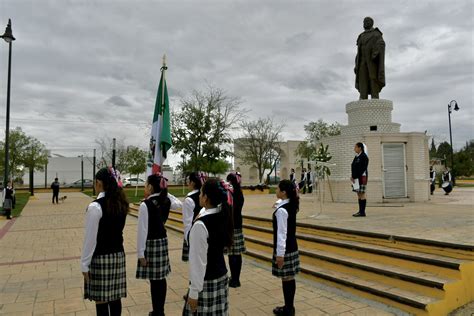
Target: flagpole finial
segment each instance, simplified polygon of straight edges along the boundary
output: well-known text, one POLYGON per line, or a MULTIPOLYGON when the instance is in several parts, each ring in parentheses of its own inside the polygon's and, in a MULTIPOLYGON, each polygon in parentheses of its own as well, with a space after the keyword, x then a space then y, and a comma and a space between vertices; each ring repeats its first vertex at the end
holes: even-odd
POLYGON ((164 54, 162 59, 163 63, 163 66, 166 67, 166 54, 164 54))

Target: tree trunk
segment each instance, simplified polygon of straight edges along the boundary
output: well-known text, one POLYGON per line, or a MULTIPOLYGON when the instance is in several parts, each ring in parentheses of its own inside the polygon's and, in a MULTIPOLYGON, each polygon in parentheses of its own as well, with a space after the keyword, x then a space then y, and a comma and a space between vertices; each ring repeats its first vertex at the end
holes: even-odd
POLYGON ((29 168, 29 178, 30 194, 32 196, 34 196, 34 182, 33 184, 34 178, 34 168, 29 168))
POLYGON ((138 173, 136 178, 137 178, 136 184, 135 197, 138 195, 138 175, 139 177, 138 173))

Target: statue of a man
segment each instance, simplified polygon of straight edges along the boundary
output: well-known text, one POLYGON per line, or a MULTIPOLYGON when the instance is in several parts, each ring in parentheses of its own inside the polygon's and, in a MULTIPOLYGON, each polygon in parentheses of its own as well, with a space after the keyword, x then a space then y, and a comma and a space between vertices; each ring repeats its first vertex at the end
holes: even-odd
POLYGON ((377 28, 373 27, 374 23, 373 18, 367 17, 363 20, 364 32, 359 35, 357 41, 358 50, 355 61, 355 66, 354 70, 356 77, 355 86, 360 94, 360 99, 368 99, 368 95, 370 94, 372 99, 379 99, 379 93, 385 85, 384 58, 385 48, 385 43, 382 37, 382 32, 377 28))

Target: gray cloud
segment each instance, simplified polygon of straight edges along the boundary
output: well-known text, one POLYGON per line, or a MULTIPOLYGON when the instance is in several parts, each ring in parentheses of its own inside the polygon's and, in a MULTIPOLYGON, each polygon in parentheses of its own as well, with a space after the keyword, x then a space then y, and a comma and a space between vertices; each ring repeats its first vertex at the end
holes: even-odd
MULTIPOLYGON (((401 124, 404 131, 427 131, 440 141, 447 139, 447 102, 456 98, 462 110, 453 114, 453 138, 458 149, 468 139, 473 138, 473 26, 471 1, 313 1, 264 1, 202 2, 198 4, 187 1, 159 2, 61 1, 5 0, 0 3, 0 24, 12 18, 14 35, 18 38, 13 45, 12 101, 11 126, 19 126, 61 154, 76 155, 94 148, 94 138, 105 136, 114 137, 145 148, 148 142, 146 127, 151 122, 163 53, 168 55, 167 81, 173 109, 180 107, 179 98, 210 83, 225 90, 229 95, 242 97, 249 118, 274 116, 286 123, 285 137, 291 139, 304 138, 303 125, 320 118, 346 124, 345 104, 358 98, 354 85, 353 63, 356 51, 355 41, 362 28, 362 17, 372 16, 383 33, 387 44, 386 61, 387 86, 380 96, 394 101, 393 119, 401 124), (99 121, 108 123, 100 125, 92 124, 99 121)), ((6 78, 7 60, 7 45, 0 45, 0 76, 6 78)), ((0 111, 5 103, 6 80, 0 81, 0 111)), ((4 128, 4 112, 0 113, 0 129, 4 128)))

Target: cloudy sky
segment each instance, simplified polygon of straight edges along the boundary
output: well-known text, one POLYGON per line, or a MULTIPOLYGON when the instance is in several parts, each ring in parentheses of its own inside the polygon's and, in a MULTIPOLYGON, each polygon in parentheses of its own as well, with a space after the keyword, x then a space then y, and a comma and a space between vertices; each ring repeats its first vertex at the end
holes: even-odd
MULTIPOLYGON (((384 34, 386 45, 386 85, 380 97, 394 101, 393 120, 402 124, 402 131, 427 131, 438 141, 449 140, 447 113, 447 104, 454 98, 462 109, 452 114, 453 134, 456 149, 473 137, 473 72, 473 1, 305 1, 144 1, 0 0, 0 28, 12 17, 14 37, 13 52, 11 110, 11 127, 21 126, 26 133, 39 139, 53 152, 69 156, 92 153, 95 138, 114 137, 126 143, 146 148, 163 53, 168 56, 167 80, 173 109, 180 107, 179 98, 210 84, 223 89, 230 95, 240 97, 243 107, 250 109, 249 118, 271 116, 286 123, 284 138, 289 139, 304 139, 303 124, 321 119, 346 123, 345 104, 358 98, 354 85, 353 63, 356 51, 355 41, 362 28, 362 19, 370 15, 384 34)), ((8 47, 0 42, 0 129, 5 129, 5 114, 8 47)))

